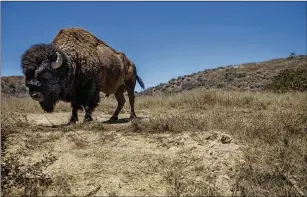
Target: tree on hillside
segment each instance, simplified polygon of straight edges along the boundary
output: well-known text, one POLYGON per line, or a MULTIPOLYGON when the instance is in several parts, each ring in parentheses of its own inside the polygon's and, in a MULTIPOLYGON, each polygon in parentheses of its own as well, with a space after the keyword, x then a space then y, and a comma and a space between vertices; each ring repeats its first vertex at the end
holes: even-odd
POLYGON ((295 57, 297 55, 293 52, 289 55, 288 59, 291 59, 295 57))

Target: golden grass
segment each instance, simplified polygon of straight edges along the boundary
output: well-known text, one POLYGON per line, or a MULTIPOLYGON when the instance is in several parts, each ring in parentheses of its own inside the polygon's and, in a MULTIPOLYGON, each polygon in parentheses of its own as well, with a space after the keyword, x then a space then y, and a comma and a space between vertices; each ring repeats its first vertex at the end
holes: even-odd
POLYGON ((236 186, 242 195, 298 195, 295 186, 300 187, 303 191, 307 191, 307 143, 307 94, 295 92, 280 94, 259 92, 255 93, 249 92, 227 92, 215 90, 208 90, 201 89, 197 90, 168 96, 156 96, 154 97, 146 96, 138 98, 136 109, 153 112, 154 116, 147 122, 135 122, 131 125, 131 129, 138 132, 142 131, 146 133, 169 132, 185 132, 199 130, 205 131, 216 130, 221 130, 232 135, 245 146, 246 163, 240 169, 236 186), (292 177, 296 177, 297 185, 295 185, 289 181, 292 177))
MULTIPOLYGON (((307 188, 307 93, 292 92, 280 94, 266 92, 237 92, 199 89, 193 91, 164 96, 142 96, 136 97, 136 113, 142 111, 151 114, 149 121, 134 121, 126 130, 142 134, 168 132, 174 133, 218 130, 231 135, 242 145, 245 156, 245 164, 238 164, 238 170, 235 178, 237 182, 233 185, 234 195, 261 196, 298 196, 300 190, 306 194, 307 188)), ((38 104, 31 99, 2 99, 1 109, 2 128, 20 128, 25 126, 11 122, 14 117, 9 113, 27 113, 42 112, 38 104)), ((116 101, 113 97, 103 99, 96 111, 101 111, 112 114, 116 107, 116 101)), ((70 105, 66 103, 61 103, 57 106, 56 111, 70 111, 70 105)), ((123 111, 130 112, 128 98, 123 111)), ((80 149, 85 144, 77 138, 80 143, 80 149)), ((176 173, 172 172, 169 176, 174 178, 176 173)), ((177 195, 181 191, 176 190, 173 194, 177 195)))

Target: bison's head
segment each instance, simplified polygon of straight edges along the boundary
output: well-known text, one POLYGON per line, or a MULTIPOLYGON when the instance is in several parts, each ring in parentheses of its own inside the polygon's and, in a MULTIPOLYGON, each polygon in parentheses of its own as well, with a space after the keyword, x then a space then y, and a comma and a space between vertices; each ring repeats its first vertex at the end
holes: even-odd
POLYGON ((55 105, 59 99, 59 95, 61 91, 61 79, 65 75, 66 69, 62 66, 64 61, 63 57, 63 53, 58 50, 53 45, 39 44, 33 46, 26 51, 22 56, 21 61, 22 69, 25 76, 25 84, 29 89, 29 93, 32 98, 33 99, 39 102, 40 106, 47 112, 49 113, 53 112, 55 105))

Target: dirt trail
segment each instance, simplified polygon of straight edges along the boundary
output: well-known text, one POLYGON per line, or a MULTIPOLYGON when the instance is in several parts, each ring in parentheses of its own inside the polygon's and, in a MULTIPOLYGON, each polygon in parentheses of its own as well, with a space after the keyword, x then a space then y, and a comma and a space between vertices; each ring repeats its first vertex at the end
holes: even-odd
MULTIPOLYGON (((243 162, 240 148, 232 137, 218 131, 188 132, 177 134, 166 133, 156 134, 142 134, 130 132, 124 129, 130 125, 130 122, 107 124, 105 129, 86 130, 82 129, 74 131, 65 132, 54 130, 39 131, 23 133, 15 137, 15 142, 8 147, 8 151, 25 150, 22 162, 27 163, 32 163, 41 159, 44 153, 51 152, 58 159, 46 169, 51 175, 55 185, 47 191, 46 195, 50 196, 59 195, 69 195, 84 196, 99 186, 102 186, 94 195, 98 196, 111 195, 131 196, 136 195, 155 195, 159 196, 183 194, 192 195, 209 195, 213 187, 217 194, 228 196, 232 194, 232 176, 235 172, 235 165, 239 162, 243 162), (32 147, 26 141, 32 141, 32 147)), ((48 118, 41 114, 28 114, 28 119, 32 124, 49 125, 66 123, 71 113, 55 113, 46 115, 48 118)), ((95 121, 102 122, 108 120, 110 114, 96 114, 95 121)), ((124 120, 129 117, 129 114, 120 114, 119 119, 124 120)), ((146 121, 146 115, 140 114, 146 121)))

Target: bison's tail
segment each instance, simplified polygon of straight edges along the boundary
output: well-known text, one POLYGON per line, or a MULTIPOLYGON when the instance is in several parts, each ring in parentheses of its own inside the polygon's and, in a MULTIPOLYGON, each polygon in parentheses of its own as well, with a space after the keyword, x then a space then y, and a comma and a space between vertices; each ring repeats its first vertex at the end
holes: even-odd
POLYGON ((145 89, 145 86, 141 78, 137 75, 136 74, 136 79, 142 88, 143 89, 145 89))

